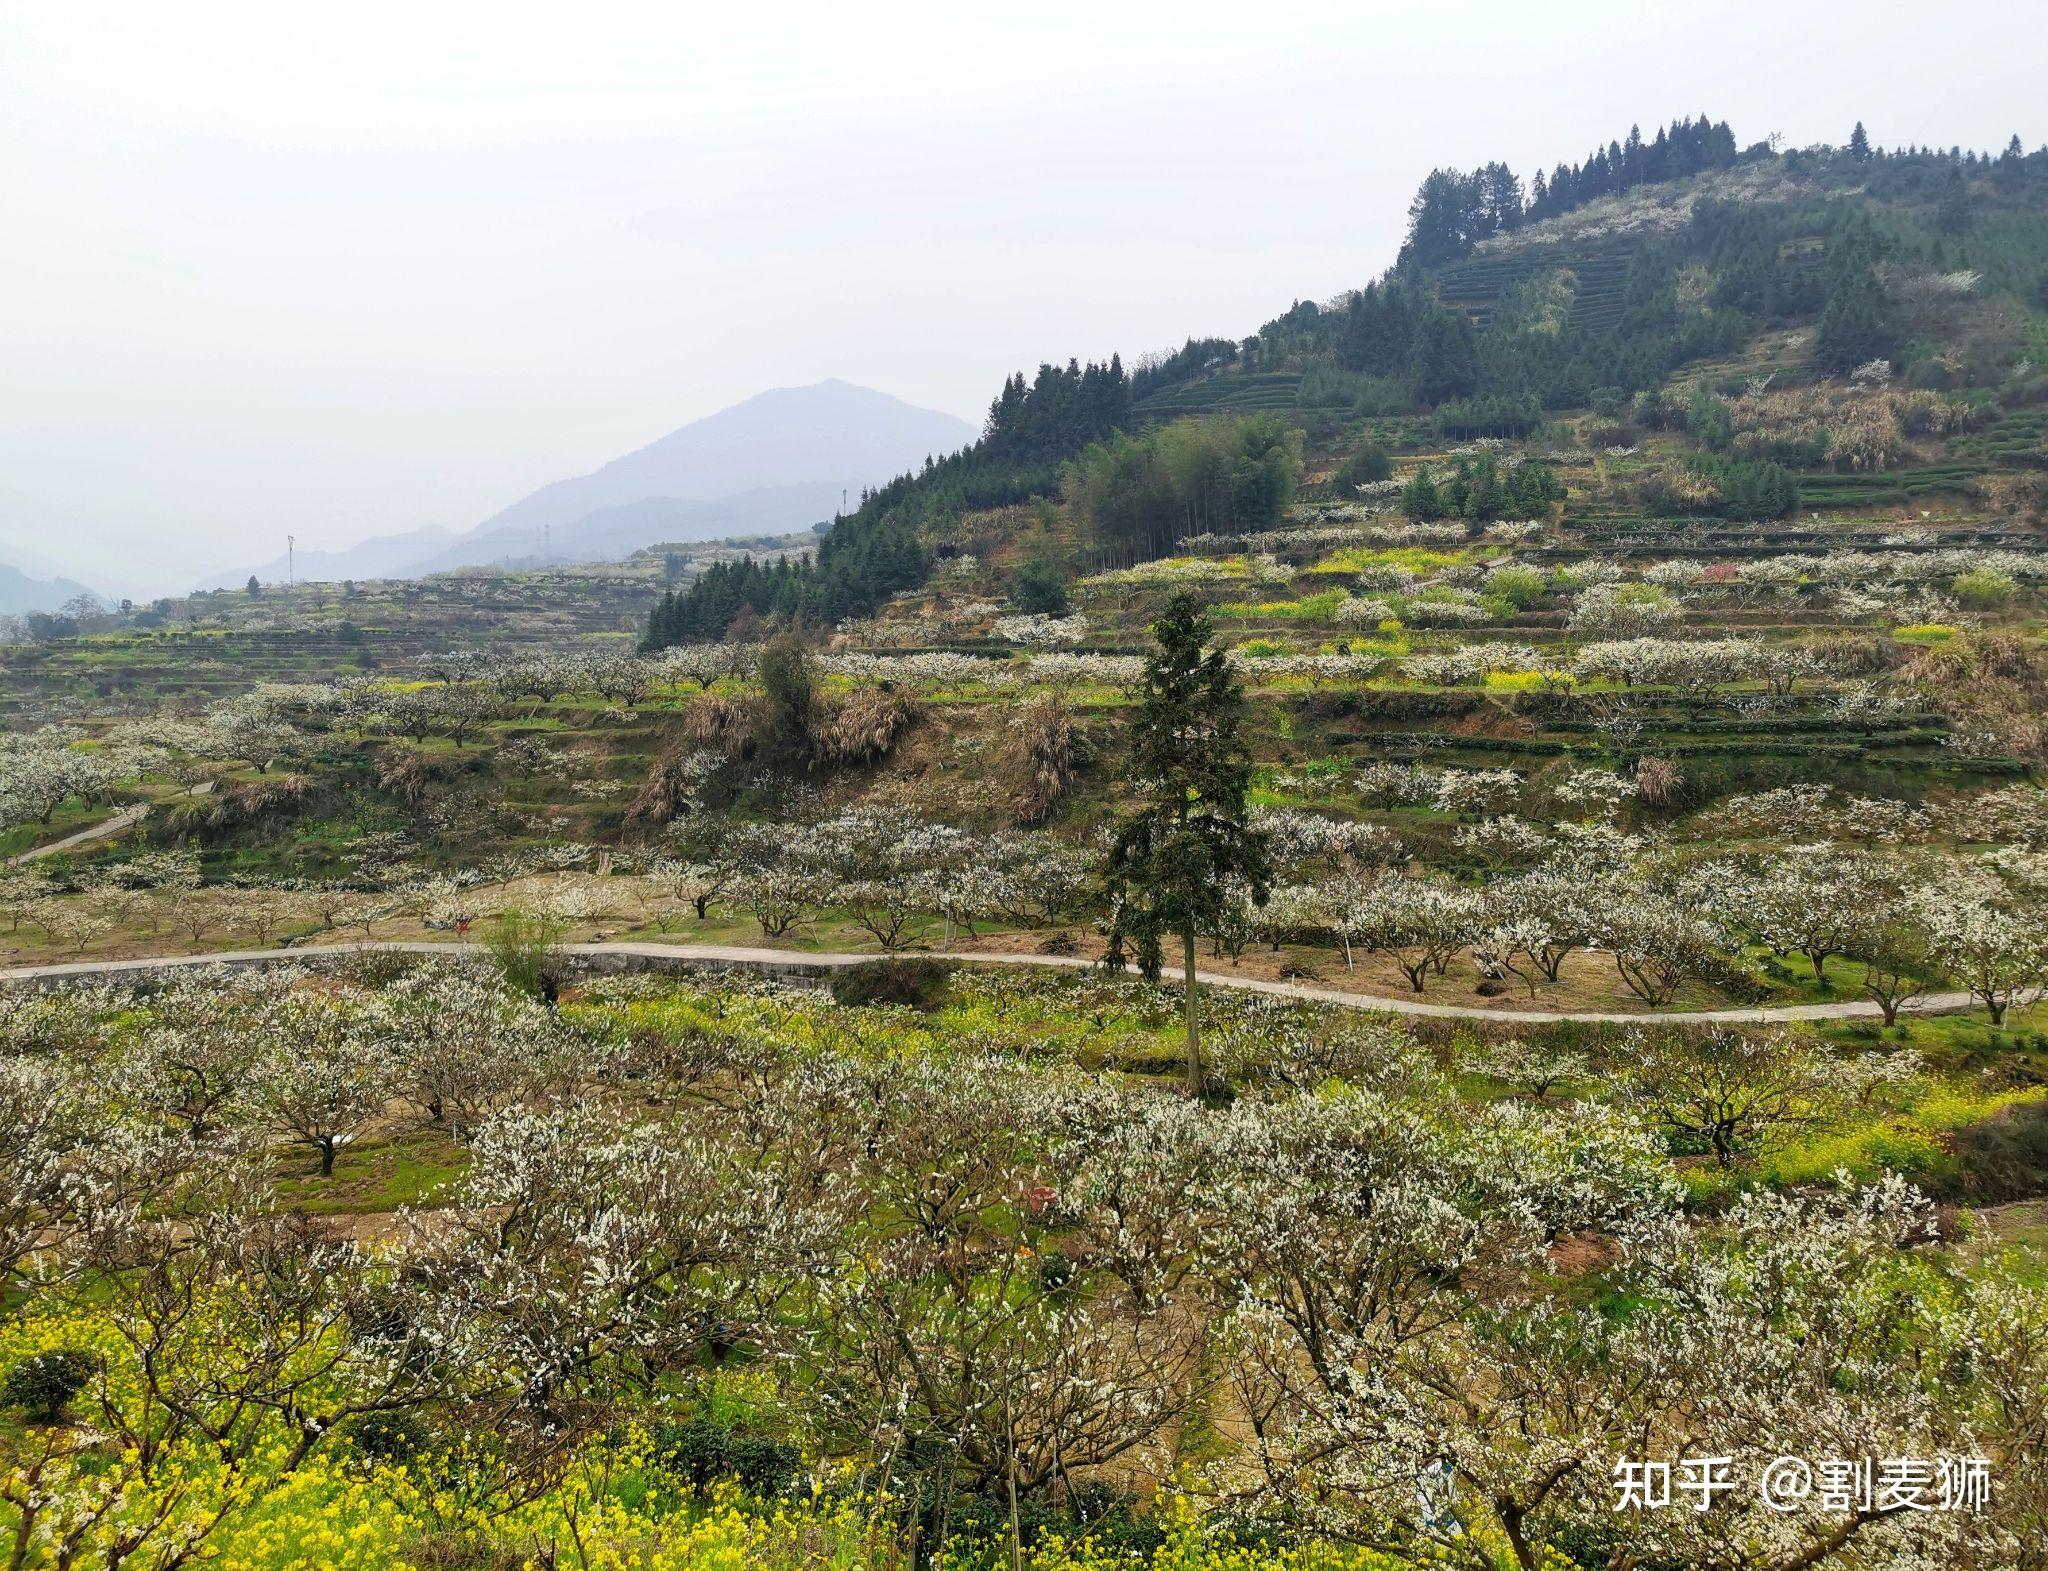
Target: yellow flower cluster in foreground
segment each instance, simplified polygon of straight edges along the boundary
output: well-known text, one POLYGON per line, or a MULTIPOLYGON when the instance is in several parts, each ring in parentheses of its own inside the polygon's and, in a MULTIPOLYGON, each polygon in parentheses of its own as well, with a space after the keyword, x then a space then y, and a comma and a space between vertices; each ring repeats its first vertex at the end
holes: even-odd
MULTIPOLYGON (((509 1505, 463 1485, 469 1469, 418 1470, 365 1463, 334 1436, 298 1458, 287 1426, 259 1415, 226 1458, 221 1448, 188 1437, 145 1453, 114 1431, 148 1432, 129 1345, 95 1312, 72 1310, 28 1317, 0 1330, 0 1364, 60 1348, 85 1352, 99 1364, 99 1383, 73 1422, 11 1436, 0 1481, 0 1545, 15 1542, 25 1501, 36 1512, 23 1565, 29 1571, 62 1563, 68 1542, 72 1565, 104 1564, 128 1540, 196 1546, 188 1563, 225 1571, 421 1571, 424 1566, 576 1566, 585 1571, 796 1571, 800 1568, 899 1568, 909 1564, 899 1513, 880 1509, 873 1496, 816 1487, 810 1495, 757 1501, 724 1484, 697 1496, 657 1482, 644 1434, 628 1428, 585 1450, 537 1498, 509 1505)), ((1043 1540, 1023 1553, 1028 1571, 1414 1571, 1410 1562, 1328 1544, 1271 1551, 1219 1540, 1190 1502, 1173 1500, 1165 1508, 1163 1545, 1147 1555, 1089 1538, 1043 1540)), ((945 1562, 964 1571, 1009 1567, 1009 1545, 954 1539, 945 1562)))

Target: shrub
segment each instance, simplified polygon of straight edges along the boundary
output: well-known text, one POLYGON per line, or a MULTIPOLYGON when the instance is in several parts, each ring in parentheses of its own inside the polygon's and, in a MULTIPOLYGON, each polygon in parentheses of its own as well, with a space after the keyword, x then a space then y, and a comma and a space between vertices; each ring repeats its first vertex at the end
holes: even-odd
POLYGON ((1953 591, 1958 602, 1973 610, 1994 610, 2009 604, 2018 586, 2009 574, 1997 568, 1986 566, 1961 574, 1954 580, 1953 591))
POLYGON ((2048 1180, 2048 1105, 2035 1102, 2006 1106, 1980 1122, 1966 1126, 1953 1136, 1958 1166, 1969 1198, 1983 1203, 2015 1200, 2039 1195, 2048 1180))
POLYGON ((32 1424, 54 1424, 61 1420, 69 1406, 90 1380, 95 1366, 89 1354, 76 1350, 57 1350, 28 1356, 11 1367, 0 1387, 0 1403, 21 1410, 32 1424))
POLYGON ((922 958, 868 961, 834 972, 829 989, 835 1002, 842 1005, 894 1005, 929 1011, 939 1006, 951 969, 941 962, 922 958))
POLYGON ((659 757, 625 811, 626 826, 666 824, 689 813, 699 776, 692 762, 697 750, 684 747, 670 747, 659 757))
POLYGON ((1332 486, 1341 495, 1353 495, 1360 486, 1382 482, 1390 478, 1392 470, 1391 459, 1384 449, 1376 445, 1368 445, 1347 459, 1333 477, 1332 486))
POLYGON ((1547 589, 1547 578, 1540 572, 1531 568, 1511 567, 1497 570, 1488 577, 1485 588, 1488 594, 1498 596, 1517 610, 1525 609, 1541 598, 1547 589))
POLYGON ((1041 823, 1055 811, 1076 782, 1083 762, 1083 740, 1071 708, 1058 693, 1035 694, 1015 714, 999 767, 1001 783, 1008 794, 1011 814, 1019 824, 1041 823))
POLYGON ((1040 553, 1025 561, 1016 572, 1011 582, 1011 597, 1023 612, 1034 615, 1065 616, 1069 609, 1066 572, 1059 560, 1049 553, 1040 553))
POLYGON ((561 923, 549 917, 513 909, 503 912, 486 936, 485 945, 508 987, 551 1004, 557 1000, 566 963, 560 945, 561 923))
POLYGON ((807 647, 800 639, 787 633, 768 642, 757 666, 765 701, 756 739, 758 756, 769 769, 790 773, 807 771, 814 761, 816 712, 816 669, 807 647))
POLYGON ((884 758, 903 734, 922 717, 923 707, 913 695, 885 685, 862 688, 850 694, 815 735, 815 749, 820 761, 833 765, 864 765, 884 758))
POLYGON ((356 986, 374 990, 381 989, 420 968, 428 957, 397 948, 379 947, 351 951, 343 956, 335 965, 336 974, 356 986))
POLYGON ((167 815, 167 834, 176 840, 191 837, 210 843, 235 833, 267 828, 298 815, 307 806, 308 784, 303 777, 291 776, 264 780, 229 782, 206 796, 184 800, 167 815))
POLYGON ((1796 507, 1800 497, 1797 483, 1783 466, 1769 461, 1744 462, 1703 456, 1693 464, 1698 474, 1711 481, 1720 494, 1717 511, 1731 518, 1758 521, 1783 517, 1796 507))
POLYGON ((361 1415, 348 1426, 343 1435, 344 1443, 360 1460, 374 1465, 410 1466, 434 1449, 435 1438, 432 1428, 419 1414, 405 1411, 384 1411, 361 1415))
POLYGON ((654 1438, 655 1458, 664 1469, 699 1491, 724 1478, 736 1479, 747 1493, 763 1498, 786 1493, 801 1469, 801 1457, 795 1448, 787 1443, 704 1419, 663 1425, 654 1438))

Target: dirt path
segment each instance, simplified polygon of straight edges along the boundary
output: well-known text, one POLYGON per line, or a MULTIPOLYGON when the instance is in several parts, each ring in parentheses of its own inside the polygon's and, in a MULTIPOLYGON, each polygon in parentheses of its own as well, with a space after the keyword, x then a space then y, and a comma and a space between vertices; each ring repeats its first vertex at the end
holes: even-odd
MULTIPOLYGON (((1530 1023, 1756 1023, 1879 1018, 1878 1006, 1871 1001, 1654 1013, 1550 1011, 1431 1003, 1403 997, 1358 993, 1297 982, 1275 981, 1197 971, 1202 985, 1243 990, 1352 1008, 1426 1017, 1530 1023)), ((150 972, 208 964, 243 966, 295 962, 369 951, 448 953, 461 946, 436 942, 371 940, 272 949, 64 963, 0 969, 0 982, 38 982, 150 972)), ((817 953, 749 946, 613 941, 563 945, 568 955, 625 961, 665 962, 685 967, 740 966, 793 976, 814 976, 881 958, 873 954, 817 953)), ((924 957, 966 964, 1088 969, 1096 963, 1080 957, 1001 953, 962 953, 924 957)), ((1973 1007, 1968 993, 1945 992, 1926 994, 1904 1006, 1912 1013, 1953 1013, 1973 1007)))

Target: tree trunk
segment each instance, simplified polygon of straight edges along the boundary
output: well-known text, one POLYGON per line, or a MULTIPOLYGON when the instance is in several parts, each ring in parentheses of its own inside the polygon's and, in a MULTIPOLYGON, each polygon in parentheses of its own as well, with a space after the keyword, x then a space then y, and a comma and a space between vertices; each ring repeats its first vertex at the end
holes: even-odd
POLYGON ((1010 1555, 1012 1571, 1023 1571, 1020 1515, 1015 1444, 1014 1417, 1011 1394, 1006 1392, 1006 1428, 1007 1472, 1010 1538, 1010 1555))
POLYGON ((1196 967, 1196 938, 1192 926, 1183 933, 1184 1002, 1185 1008, 1187 1093, 1191 1097, 1199 1096, 1201 1089, 1201 1072, 1198 1029, 1196 967))

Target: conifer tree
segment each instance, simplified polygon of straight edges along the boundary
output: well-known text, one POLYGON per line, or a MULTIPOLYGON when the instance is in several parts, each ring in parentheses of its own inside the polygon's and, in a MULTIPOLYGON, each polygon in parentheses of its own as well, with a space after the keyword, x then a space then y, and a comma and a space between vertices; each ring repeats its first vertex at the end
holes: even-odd
POLYGON ((1432 405, 1473 392, 1478 378, 1477 347, 1469 320, 1460 312, 1437 308, 1426 313, 1418 325, 1410 359, 1410 375, 1419 398, 1432 405))
POLYGON ((1968 183, 1959 162, 1951 162, 1944 174, 1937 212, 1937 225, 1943 233, 1954 235, 1963 233, 1970 227, 1970 219, 1968 183))
POLYGON ((1204 650, 1212 626, 1195 595, 1184 591, 1173 597, 1152 629, 1159 647, 1146 663, 1141 696, 1129 722, 1129 770, 1144 803, 1121 825, 1110 850, 1105 875, 1111 964, 1120 966, 1130 945, 1142 974, 1156 982, 1163 967, 1162 939, 1177 933, 1181 940, 1185 1010, 1187 1087, 1191 1096, 1201 1090, 1201 1070, 1195 961, 1197 934, 1219 924, 1233 881, 1242 881, 1256 904, 1263 904, 1270 888, 1270 858, 1264 834, 1249 827, 1247 801, 1253 760, 1243 735, 1247 697, 1221 650, 1204 650))
POLYGON ((1868 265, 1851 269, 1832 292, 1816 332, 1814 360, 1822 369, 1844 375, 1875 359, 1896 359, 1904 335, 1895 304, 1868 265))

